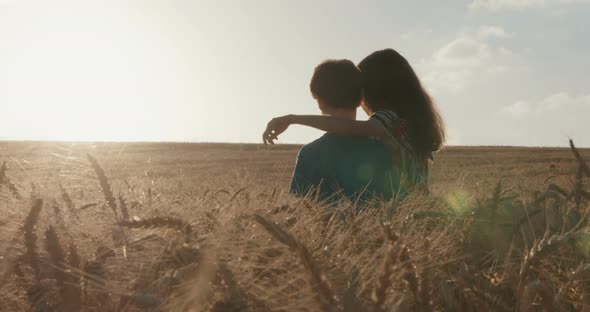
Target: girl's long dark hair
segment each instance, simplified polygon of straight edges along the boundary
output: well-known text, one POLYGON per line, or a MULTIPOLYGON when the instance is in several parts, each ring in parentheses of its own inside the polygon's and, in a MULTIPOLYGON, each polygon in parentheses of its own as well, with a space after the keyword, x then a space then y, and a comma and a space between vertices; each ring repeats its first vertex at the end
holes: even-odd
POLYGON ((445 139, 445 129, 443 121, 430 96, 424 89, 414 71, 406 59, 393 49, 386 49, 372 53, 360 62, 358 66, 363 73, 365 81, 364 99, 367 106, 374 112, 380 110, 391 110, 397 113, 399 117, 408 121, 410 141, 416 154, 423 159, 429 158, 432 153, 440 149, 445 139))

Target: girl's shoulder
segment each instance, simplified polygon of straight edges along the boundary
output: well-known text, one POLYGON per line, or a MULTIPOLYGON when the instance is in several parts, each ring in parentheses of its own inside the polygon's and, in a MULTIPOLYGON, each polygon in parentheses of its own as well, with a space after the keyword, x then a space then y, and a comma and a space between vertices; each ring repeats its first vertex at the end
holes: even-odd
POLYGON ((376 120, 387 129, 389 133, 393 136, 397 138, 405 137, 408 133, 408 124, 405 120, 400 118, 394 111, 388 110, 379 110, 371 115, 370 119, 376 120))
POLYGON ((375 118, 381 120, 398 120, 400 119, 397 114, 397 113, 391 110, 378 110, 371 115, 370 118, 375 118))

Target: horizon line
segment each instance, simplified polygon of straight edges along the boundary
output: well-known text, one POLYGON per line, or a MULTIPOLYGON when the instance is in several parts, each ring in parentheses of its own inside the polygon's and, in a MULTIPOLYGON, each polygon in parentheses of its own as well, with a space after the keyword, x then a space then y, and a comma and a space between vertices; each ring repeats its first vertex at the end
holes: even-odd
MULTIPOLYGON (((168 140, 131 140, 127 141, 121 140, 62 140, 38 139, 12 139, 0 138, 0 144, 5 143, 79 143, 83 144, 102 143, 112 143, 135 144, 213 144, 218 144, 255 145, 266 145, 263 143, 258 143, 250 141, 248 142, 233 142, 211 141, 194 141, 188 140, 184 141, 168 140)), ((552 145, 479 145, 473 144, 469 145, 463 144, 450 144, 448 145, 443 145, 442 150, 446 147, 497 147, 520 148, 565 148, 570 149, 569 145, 558 146, 552 145)), ((301 146, 308 143, 279 143, 273 145, 280 146, 301 146)), ((586 147, 577 147, 580 148, 588 148, 586 147)), ((269 146, 273 146, 272 144, 268 144, 269 146)))

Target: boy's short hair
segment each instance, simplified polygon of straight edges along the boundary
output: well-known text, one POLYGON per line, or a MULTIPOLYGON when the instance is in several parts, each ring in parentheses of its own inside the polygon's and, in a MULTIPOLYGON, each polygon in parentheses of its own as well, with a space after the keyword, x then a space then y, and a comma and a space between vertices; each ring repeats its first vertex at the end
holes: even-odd
POLYGON ((328 106, 336 108, 355 108, 359 107, 362 97, 363 90, 362 75, 357 66, 349 60, 328 60, 323 62, 316 67, 310 83, 310 89, 313 97, 317 100, 322 100, 328 106))

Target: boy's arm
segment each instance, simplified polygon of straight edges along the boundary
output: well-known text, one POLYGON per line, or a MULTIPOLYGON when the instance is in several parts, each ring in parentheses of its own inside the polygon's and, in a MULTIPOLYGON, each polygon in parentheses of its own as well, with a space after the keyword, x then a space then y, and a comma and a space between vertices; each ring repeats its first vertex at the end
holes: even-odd
POLYGON ((360 121, 331 116, 309 115, 288 115, 275 118, 268 123, 267 128, 263 136, 264 142, 274 144, 274 140, 283 132, 287 129, 290 124, 298 124, 311 127, 328 132, 340 134, 361 136, 383 138, 388 138, 389 135, 386 129, 378 120, 370 119, 366 121, 360 121))

